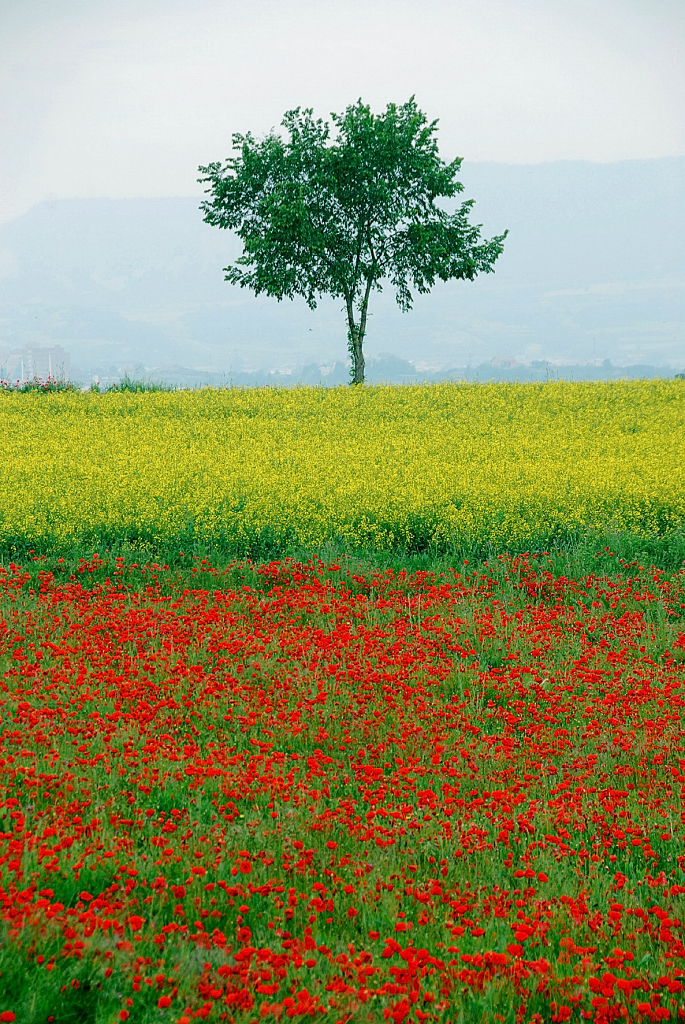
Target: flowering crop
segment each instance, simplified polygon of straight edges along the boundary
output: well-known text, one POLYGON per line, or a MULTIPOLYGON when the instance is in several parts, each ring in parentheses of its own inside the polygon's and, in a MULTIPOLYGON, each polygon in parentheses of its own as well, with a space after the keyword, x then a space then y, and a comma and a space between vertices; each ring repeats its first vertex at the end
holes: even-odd
POLYGON ((219 573, 200 561, 190 581, 159 565, 103 564, 96 556, 62 579, 36 565, 0 570, 0 1021, 272 1021, 288 1018, 340 1021, 653 1021, 685 1017, 685 727, 685 577, 621 564, 616 573, 574 581, 556 573, 551 559, 503 557, 485 572, 355 574, 336 564, 277 562, 219 573))
POLYGON ((499 545, 549 546, 549 538, 608 527, 644 536, 681 530, 685 514, 685 390, 680 380, 635 382, 466 385, 316 389, 283 389, 97 394, 0 394, 0 434, 4 440, 0 470, 0 544, 38 545, 130 539, 156 545, 158 550, 181 539, 208 538, 237 553, 297 543, 312 549, 335 537, 358 547, 493 542, 499 545))

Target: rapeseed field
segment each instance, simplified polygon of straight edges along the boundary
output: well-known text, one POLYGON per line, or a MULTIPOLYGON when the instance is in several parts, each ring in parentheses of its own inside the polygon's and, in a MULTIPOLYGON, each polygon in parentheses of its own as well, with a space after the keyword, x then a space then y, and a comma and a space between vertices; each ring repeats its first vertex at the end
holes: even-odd
POLYGON ((261 543, 317 546, 334 538, 359 548, 490 542, 508 546, 550 540, 578 531, 610 528, 646 536, 680 529, 685 513, 685 388, 680 381, 649 380, 636 382, 512 384, 452 384, 323 389, 241 389, 138 393, 0 394, 0 544, 86 542, 122 538, 162 544, 189 537, 220 541, 234 549, 252 550, 261 543))

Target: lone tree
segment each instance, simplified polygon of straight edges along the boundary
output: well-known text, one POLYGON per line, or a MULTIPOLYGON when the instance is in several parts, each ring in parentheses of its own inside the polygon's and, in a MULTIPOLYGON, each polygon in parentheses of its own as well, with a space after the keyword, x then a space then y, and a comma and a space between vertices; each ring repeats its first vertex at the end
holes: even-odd
POLYGON ((467 221, 474 200, 467 200, 451 215, 435 205, 437 199, 454 197, 464 189, 456 179, 463 158, 447 164, 439 158, 435 136, 437 121, 429 123, 412 98, 401 107, 391 104, 377 117, 361 100, 332 118, 338 134, 331 140, 329 124, 313 118, 313 110, 297 108, 285 114, 282 124, 291 136, 287 142, 273 132, 258 141, 249 133, 232 135, 233 148, 239 155, 198 168, 210 198, 200 205, 207 223, 235 230, 245 249, 235 265, 225 268, 225 280, 280 299, 302 296, 312 310, 323 295, 345 299, 352 384, 364 383, 364 342, 370 293, 388 278, 396 291, 396 300, 403 312, 412 309, 411 285, 418 293, 427 293, 436 280, 474 279, 479 272, 492 272, 507 232, 488 241, 481 240, 480 227, 467 221))

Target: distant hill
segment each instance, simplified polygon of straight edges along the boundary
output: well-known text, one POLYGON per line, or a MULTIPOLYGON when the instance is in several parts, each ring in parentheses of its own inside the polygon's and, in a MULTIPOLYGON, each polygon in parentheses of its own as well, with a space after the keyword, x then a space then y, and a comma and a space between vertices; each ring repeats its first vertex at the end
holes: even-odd
MULTIPOLYGON (((614 366, 608 359, 598 365, 560 365, 539 361, 532 364, 501 365, 496 361, 470 367, 446 367, 435 371, 420 370, 411 362, 392 355, 383 355, 368 359, 366 366, 366 381, 370 384, 408 385, 449 381, 486 383, 491 382, 544 382, 561 380, 574 381, 674 378, 675 372, 672 367, 658 367, 648 364, 638 364, 627 367, 614 366)), ((331 366, 313 363, 290 369, 224 372, 193 369, 176 364, 150 369, 139 368, 138 379, 149 382, 167 384, 177 388, 222 387, 245 387, 346 386, 350 380, 349 366, 340 360, 331 366)), ((99 383, 106 388, 121 379, 121 374, 100 376, 99 383)))
MULTIPOLYGON (((431 377, 438 368, 476 367, 495 359, 524 363, 554 361, 582 364, 610 359, 615 365, 685 366, 685 158, 609 163, 561 162, 538 165, 463 164, 464 198, 476 199, 473 216, 488 236, 509 227, 510 234, 495 273, 472 282, 438 283, 429 296, 417 296, 413 313, 400 314, 390 288, 373 297, 367 345, 370 360, 389 351, 431 377)), ((346 330, 340 304, 326 299, 314 313, 301 301, 278 303, 224 283, 221 269, 241 252, 234 236, 203 224, 196 197, 129 200, 89 199, 44 202, 0 228, 0 351, 31 343, 64 345, 71 353, 73 368, 84 375, 177 365, 220 376, 342 362, 346 353, 346 330)))

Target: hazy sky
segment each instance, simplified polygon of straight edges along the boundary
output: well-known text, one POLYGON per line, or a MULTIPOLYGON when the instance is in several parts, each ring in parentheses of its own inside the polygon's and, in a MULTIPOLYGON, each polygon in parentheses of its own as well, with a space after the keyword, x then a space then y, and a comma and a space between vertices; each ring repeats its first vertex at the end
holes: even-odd
POLYGON ((201 195, 196 166, 229 156, 231 133, 249 131, 259 135, 278 125, 286 109, 312 105, 316 115, 325 117, 361 97, 377 111, 412 94, 430 118, 439 118, 440 153, 446 159, 527 163, 564 159, 603 161, 685 155, 685 4, 680 0, 287 0, 0 0, 0 223, 47 198, 201 195))

